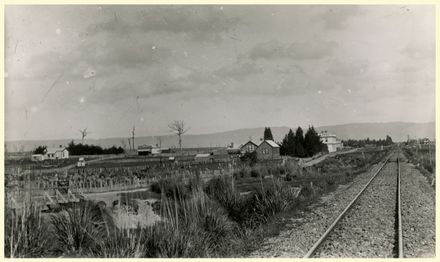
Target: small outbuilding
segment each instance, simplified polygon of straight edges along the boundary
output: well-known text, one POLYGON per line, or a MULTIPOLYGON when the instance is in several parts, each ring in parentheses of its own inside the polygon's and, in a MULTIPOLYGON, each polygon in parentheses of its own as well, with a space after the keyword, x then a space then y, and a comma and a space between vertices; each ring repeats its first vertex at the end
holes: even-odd
POLYGON ((151 155, 152 153, 152 146, 150 145, 142 145, 138 146, 138 151, 137 149, 138 155, 151 155))
POLYGON ((343 148, 343 143, 339 140, 338 140, 336 135, 328 133, 326 132, 328 131, 324 131, 319 134, 319 135, 322 143, 327 145, 328 151, 329 153, 337 151, 343 148))
POLYGON ((207 153, 209 154, 197 154, 195 157, 195 162, 198 163, 208 163, 212 161, 211 154, 207 153))

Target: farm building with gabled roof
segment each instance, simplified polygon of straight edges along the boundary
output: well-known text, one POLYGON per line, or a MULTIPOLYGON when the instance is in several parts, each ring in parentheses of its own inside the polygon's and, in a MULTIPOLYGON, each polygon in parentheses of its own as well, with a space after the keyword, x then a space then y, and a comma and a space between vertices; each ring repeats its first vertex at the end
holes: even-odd
POLYGON ((258 146, 257 144, 250 140, 251 141, 249 141, 241 146, 240 148, 241 154, 250 153, 254 152, 258 146))
POLYGON ((272 140, 265 140, 260 143, 256 149, 257 157, 259 159, 279 159, 280 157, 280 147, 277 143, 272 140))
POLYGON ((44 155, 44 159, 68 159, 69 157, 69 151, 64 147, 61 146, 57 148, 47 148, 47 149, 44 155))

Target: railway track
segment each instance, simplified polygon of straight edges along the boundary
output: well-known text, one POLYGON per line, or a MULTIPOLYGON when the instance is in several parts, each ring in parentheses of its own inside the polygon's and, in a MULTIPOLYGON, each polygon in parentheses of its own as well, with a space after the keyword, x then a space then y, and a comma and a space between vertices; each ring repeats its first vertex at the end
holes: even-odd
POLYGON ((403 247, 402 224, 400 190, 400 172, 399 153, 393 153, 392 156, 388 157, 377 172, 376 172, 362 189, 346 207, 307 253, 304 257, 356 257, 377 258, 403 257, 403 247))

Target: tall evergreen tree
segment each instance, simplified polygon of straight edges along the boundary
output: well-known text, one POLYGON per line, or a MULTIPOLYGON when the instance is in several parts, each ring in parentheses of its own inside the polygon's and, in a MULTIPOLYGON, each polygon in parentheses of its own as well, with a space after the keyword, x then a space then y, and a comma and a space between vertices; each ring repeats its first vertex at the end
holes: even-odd
POLYGON ((309 127, 305 135, 304 142, 304 146, 305 156, 310 157, 318 153, 322 150, 322 143, 318 134, 315 130, 313 126, 312 126, 310 127, 309 127))
POLYGON ((264 140, 274 140, 273 137, 270 127, 265 127, 264 134, 264 140))
POLYGON ((280 154, 283 155, 288 155, 288 135, 286 134, 283 139, 280 146, 280 154))
POLYGON ((303 131, 301 127, 298 127, 295 133, 295 145, 294 156, 299 157, 303 157, 305 156, 304 145, 304 140, 303 131))
POLYGON ((287 154, 291 156, 294 156, 295 148, 295 135, 291 128, 289 131, 287 135, 287 154))
POLYGON ((304 149, 304 153, 306 157, 310 157, 313 156, 313 136, 310 130, 310 126, 306 133, 304 137, 304 143, 303 145, 304 149))

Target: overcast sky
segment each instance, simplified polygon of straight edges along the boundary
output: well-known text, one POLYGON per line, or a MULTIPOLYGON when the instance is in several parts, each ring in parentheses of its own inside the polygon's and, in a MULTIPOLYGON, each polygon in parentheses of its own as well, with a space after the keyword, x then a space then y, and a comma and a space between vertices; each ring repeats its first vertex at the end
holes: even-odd
POLYGON ((167 124, 175 119, 185 120, 191 127, 190 133, 206 133, 250 127, 270 126, 327 125, 355 122, 382 122, 395 121, 426 122, 435 120, 435 9, 431 6, 216 6, 6 6, 6 82, 5 94, 6 140, 37 139, 80 138, 79 129, 88 128, 91 138, 129 136, 133 123, 138 136, 169 134, 167 124))

